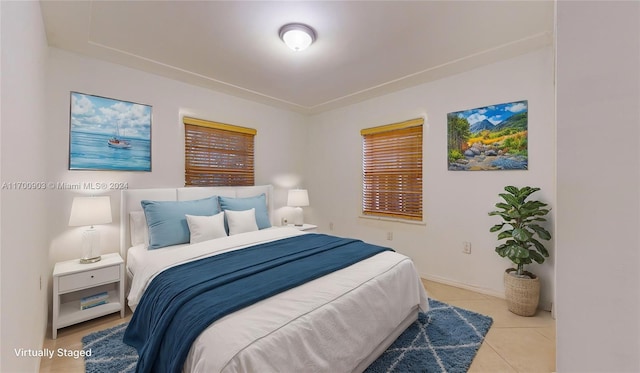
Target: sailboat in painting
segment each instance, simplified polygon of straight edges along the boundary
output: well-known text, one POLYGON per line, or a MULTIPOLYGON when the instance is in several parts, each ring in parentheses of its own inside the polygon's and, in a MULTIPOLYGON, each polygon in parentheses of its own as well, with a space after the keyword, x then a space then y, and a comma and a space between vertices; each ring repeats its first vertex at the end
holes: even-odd
POLYGON ((108 139, 108 146, 113 148, 120 149, 130 149, 131 145, 129 141, 121 139, 120 136, 120 127, 118 122, 116 131, 116 135, 108 139))

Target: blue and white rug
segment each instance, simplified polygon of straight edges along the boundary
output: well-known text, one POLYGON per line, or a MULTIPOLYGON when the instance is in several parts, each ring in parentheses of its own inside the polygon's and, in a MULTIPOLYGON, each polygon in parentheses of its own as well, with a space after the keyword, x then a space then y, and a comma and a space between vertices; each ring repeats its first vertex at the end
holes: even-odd
POLYGON ((85 356, 85 372, 97 373, 135 372, 138 356, 137 351, 132 347, 124 343, 123 339, 128 323, 123 324, 101 331, 92 333, 82 338, 83 348, 85 352, 91 351, 91 356, 85 356))
POLYGON ((490 317, 456 307, 430 299, 430 310, 426 313, 420 313, 417 321, 408 327, 398 338, 365 372, 369 373, 388 372, 435 372, 450 373, 467 372, 493 321, 490 317))
MULTIPOLYGON (((492 318, 430 299, 430 310, 426 313, 420 313, 418 319, 365 371, 369 373, 388 372, 437 372, 448 373, 467 372, 482 342, 492 323, 492 318)), ((124 323, 115 327, 90 334, 82 338, 84 351, 91 349, 91 355, 85 358, 86 373, 134 372, 137 360, 136 350, 121 341, 128 323, 124 323)))

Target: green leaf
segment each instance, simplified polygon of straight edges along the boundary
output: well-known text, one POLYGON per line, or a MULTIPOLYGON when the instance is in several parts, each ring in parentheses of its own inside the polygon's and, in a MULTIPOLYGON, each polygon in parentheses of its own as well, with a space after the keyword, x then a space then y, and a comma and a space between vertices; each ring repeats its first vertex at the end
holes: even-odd
POLYGON ((490 228, 490 232, 494 232, 498 231, 503 228, 505 224, 503 222, 502 224, 498 224, 493 226, 493 227, 490 228))
POLYGON ((520 189, 517 188, 512 185, 508 185, 503 189, 515 196, 517 196, 519 192, 520 194, 520 189))
POLYGON ((502 257, 505 257, 507 248, 510 246, 508 243, 506 243, 496 247, 495 251, 502 257))
POLYGON ((516 209, 513 209, 509 211, 508 215, 513 219, 517 219, 521 218, 521 216, 520 211, 516 209))
POLYGON ((540 190, 540 188, 534 188, 527 186, 522 188, 521 188, 519 193, 518 195, 521 199, 523 201, 528 197, 535 192, 540 190))
POLYGON ((516 264, 520 267, 526 264, 531 264, 531 258, 527 258, 529 257, 525 258, 512 258, 511 261, 516 264))
POLYGON ((514 195, 517 195, 519 193, 519 189, 517 187, 513 186, 506 186, 505 185, 504 190, 514 195))
POLYGON ((514 258, 522 259, 524 258, 528 258, 529 256, 529 250, 526 249, 521 246, 517 245, 510 245, 507 249, 507 256, 513 261, 514 258))
POLYGON ((500 196, 510 205, 514 207, 518 207, 519 206, 519 202, 517 198, 512 195, 503 193, 499 194, 499 196, 500 196))
POLYGON ((539 209, 543 207, 547 206, 547 204, 539 201, 526 201, 528 202, 524 203, 523 208, 534 210, 539 209))
POLYGON ((543 244, 537 240, 532 238, 531 241, 534 245, 537 250, 545 257, 549 257, 549 254, 547 250, 543 244))
POLYGON ((522 242, 529 241, 532 237, 531 233, 525 229, 521 228, 514 228, 511 235, 517 240, 522 242))
POLYGON ((530 224, 529 227, 535 231, 541 239, 545 240, 549 240, 551 239, 551 235, 550 234, 547 230, 540 226, 536 224, 530 224))
POLYGON ((499 240, 507 238, 511 238, 513 230, 508 230, 506 231, 500 232, 497 239, 499 240))
POLYGON ((508 215, 510 214, 498 211, 494 211, 489 213, 490 216, 494 216, 497 215, 501 217, 507 222, 511 221, 513 219, 508 215))
POLYGON ((496 203, 495 207, 505 209, 503 210, 508 210, 512 207, 510 205, 500 202, 498 203, 496 203))
POLYGON ((549 213, 550 210, 548 209, 540 209, 534 213, 536 214, 535 215, 539 216, 543 216, 549 213))
POLYGON ((525 222, 542 221, 547 221, 547 219, 540 217, 530 217, 526 219, 525 222))
POLYGON ((540 264, 544 263, 545 259, 545 258, 538 253, 532 250, 530 250, 529 255, 533 260, 540 264))

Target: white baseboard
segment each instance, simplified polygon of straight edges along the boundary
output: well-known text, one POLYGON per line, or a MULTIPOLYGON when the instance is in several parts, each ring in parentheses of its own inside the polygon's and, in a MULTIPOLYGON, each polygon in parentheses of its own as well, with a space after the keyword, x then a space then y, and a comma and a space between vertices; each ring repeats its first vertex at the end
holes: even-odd
MULTIPOLYGON (((438 276, 428 275, 422 273, 420 276, 424 279, 431 281, 464 289, 476 292, 482 294, 492 296, 503 299, 505 299, 505 294, 491 289, 488 289, 467 284, 455 281, 438 276)), ((552 312, 552 316, 555 320, 555 311, 552 303, 544 304, 541 302, 538 307, 539 309, 552 312)))
POLYGON ((455 281, 445 278, 439 276, 429 275, 421 273, 421 277, 427 280, 468 290, 472 291, 486 295, 493 296, 498 298, 505 299, 504 293, 493 290, 475 286, 455 281))

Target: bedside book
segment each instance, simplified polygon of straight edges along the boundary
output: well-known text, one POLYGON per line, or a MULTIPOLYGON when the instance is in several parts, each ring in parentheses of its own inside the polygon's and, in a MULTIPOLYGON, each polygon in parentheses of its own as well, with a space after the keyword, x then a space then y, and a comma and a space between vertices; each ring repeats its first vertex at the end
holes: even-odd
POLYGON ((100 305, 108 303, 109 296, 108 292, 102 292, 97 294, 81 298, 80 301, 80 309, 83 310, 94 307, 100 305))
POLYGON ((102 300, 86 304, 81 305, 81 310, 84 310, 99 306, 108 303, 108 299, 104 299, 106 300, 102 300))
POLYGON ((108 292, 104 291, 106 292, 103 292, 88 296, 81 298, 81 303, 84 302, 88 302, 93 301, 97 299, 107 299, 108 297, 108 292))
POLYGON ((80 300, 80 304, 81 306, 94 303, 97 302, 106 300, 109 298, 109 294, 105 291, 97 294, 81 298, 80 300))

